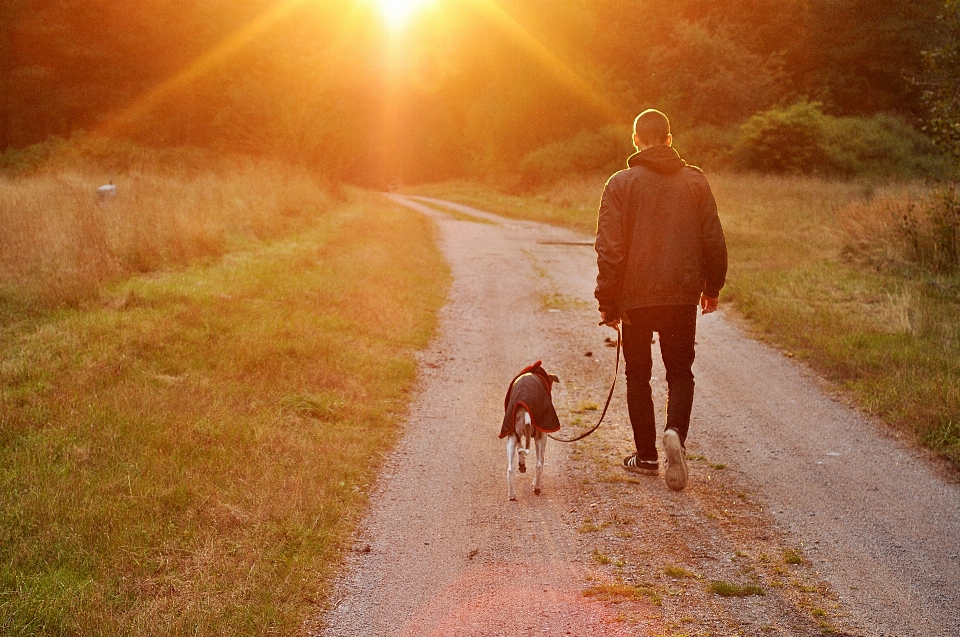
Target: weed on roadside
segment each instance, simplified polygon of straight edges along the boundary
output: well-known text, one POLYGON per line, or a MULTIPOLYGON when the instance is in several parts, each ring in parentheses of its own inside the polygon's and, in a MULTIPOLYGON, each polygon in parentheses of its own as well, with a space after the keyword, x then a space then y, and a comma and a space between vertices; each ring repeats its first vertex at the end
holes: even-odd
POLYGON ((783 556, 783 560, 785 564, 796 565, 802 564, 803 560, 802 556, 799 552, 792 549, 785 549, 783 556))
POLYGON ((711 581, 708 588, 711 593, 726 597, 743 597, 756 595, 761 596, 766 594, 763 588, 754 584, 738 584, 720 580, 711 581))
POLYGON ((671 565, 664 568, 663 571, 666 576, 673 578, 697 578, 696 574, 680 566, 671 565))
POLYGON ((586 597, 593 597, 607 602, 616 603, 629 600, 636 601, 644 599, 648 599, 657 606, 662 600, 656 589, 650 586, 637 586, 619 582, 598 584, 585 589, 581 594, 586 597))

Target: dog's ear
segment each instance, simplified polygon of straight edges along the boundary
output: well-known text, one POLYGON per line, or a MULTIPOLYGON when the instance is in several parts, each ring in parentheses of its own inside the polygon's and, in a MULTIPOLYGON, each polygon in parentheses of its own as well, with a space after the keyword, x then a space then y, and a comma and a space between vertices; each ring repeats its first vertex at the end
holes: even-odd
POLYGON ((549 378, 554 382, 560 382, 560 380, 557 375, 552 374, 548 374, 549 378))

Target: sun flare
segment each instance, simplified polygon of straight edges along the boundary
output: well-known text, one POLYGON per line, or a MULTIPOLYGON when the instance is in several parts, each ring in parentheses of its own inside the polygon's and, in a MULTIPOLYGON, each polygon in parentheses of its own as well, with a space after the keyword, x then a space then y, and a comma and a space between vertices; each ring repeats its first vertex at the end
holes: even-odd
POLYGON ((434 4, 435 0, 376 0, 384 19, 386 23, 391 29, 396 30, 402 28, 412 17, 415 13, 430 4, 434 4))

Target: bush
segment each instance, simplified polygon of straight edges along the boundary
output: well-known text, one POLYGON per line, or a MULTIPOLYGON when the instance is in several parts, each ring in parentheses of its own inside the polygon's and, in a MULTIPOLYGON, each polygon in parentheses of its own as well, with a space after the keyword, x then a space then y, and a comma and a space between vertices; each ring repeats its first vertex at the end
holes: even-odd
POLYGON ((886 114, 878 114, 871 117, 836 117, 823 113, 818 103, 802 100, 786 107, 776 107, 750 117, 740 128, 734 152, 736 163, 741 168, 766 172, 794 174, 898 176, 946 176, 951 169, 948 160, 937 152, 932 142, 900 118, 886 114))
POLYGON ((552 183, 572 174, 586 174, 594 172, 611 172, 624 167, 626 158, 634 151, 630 127, 610 125, 603 128, 596 132, 583 131, 570 138, 549 144, 527 154, 520 163, 520 175, 521 187, 531 188, 543 184, 552 183))
POLYGON ((776 107, 750 117, 740 128, 735 153, 739 165, 745 169, 779 173, 797 174, 820 172, 827 163, 825 144, 826 117, 819 108, 819 104, 809 102, 804 100, 784 108, 776 107))
POLYGON ((674 146, 687 162, 700 167, 713 169, 720 168, 726 168, 730 166, 737 141, 737 130, 733 128, 725 128, 708 125, 704 125, 693 129, 676 133, 674 139, 674 146))
POLYGON ((931 140, 899 118, 888 114, 878 114, 869 118, 855 117, 838 118, 825 116, 826 127, 825 138, 828 159, 834 173, 845 175, 873 175, 882 176, 897 175, 905 177, 926 176, 943 176, 949 168, 948 160, 938 152, 931 140))

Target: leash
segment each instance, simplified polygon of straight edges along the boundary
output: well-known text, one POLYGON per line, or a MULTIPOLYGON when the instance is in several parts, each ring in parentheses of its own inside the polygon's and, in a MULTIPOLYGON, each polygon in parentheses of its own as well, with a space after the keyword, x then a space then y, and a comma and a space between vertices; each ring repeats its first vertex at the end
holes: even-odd
POLYGON ((616 357, 615 374, 606 401, 599 419, 595 425, 591 429, 580 435, 571 439, 565 439, 556 437, 551 434, 547 434, 550 438, 559 442, 569 443, 581 440, 594 432, 600 425, 603 421, 606 414, 614 392, 619 371, 619 367, 622 339, 621 327, 618 323, 615 328, 618 335, 616 349, 616 357))

